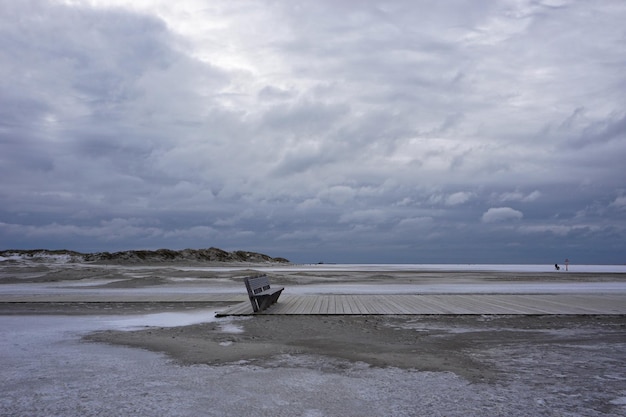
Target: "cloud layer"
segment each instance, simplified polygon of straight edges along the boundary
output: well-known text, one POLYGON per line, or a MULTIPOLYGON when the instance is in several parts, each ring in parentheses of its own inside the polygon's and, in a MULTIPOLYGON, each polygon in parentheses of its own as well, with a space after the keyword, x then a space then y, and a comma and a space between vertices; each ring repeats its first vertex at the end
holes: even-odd
POLYGON ((623 2, 545 1, 364 2, 166 1, 29 1, 0 1, 0 245, 6 248, 67 248, 81 251, 200 247, 255 250, 301 262, 554 262, 569 257, 573 262, 626 263, 626 103, 622 95, 626 88, 626 6, 623 2))

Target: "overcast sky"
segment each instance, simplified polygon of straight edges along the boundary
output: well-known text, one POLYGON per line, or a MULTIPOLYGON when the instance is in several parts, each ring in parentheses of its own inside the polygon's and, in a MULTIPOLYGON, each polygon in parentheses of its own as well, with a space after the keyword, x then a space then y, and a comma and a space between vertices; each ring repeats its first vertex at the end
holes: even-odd
POLYGON ((298 262, 519 263, 626 263, 626 2, 620 0, 413 1, 109 0, 80 1, 0 0, 0 248, 66 248, 85 252, 136 249, 220 247, 261 252, 298 262))

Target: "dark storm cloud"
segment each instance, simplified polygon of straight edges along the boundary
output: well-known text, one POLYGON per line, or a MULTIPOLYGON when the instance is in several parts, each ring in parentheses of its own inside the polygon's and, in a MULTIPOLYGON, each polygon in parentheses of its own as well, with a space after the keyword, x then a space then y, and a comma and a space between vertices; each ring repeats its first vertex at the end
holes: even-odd
POLYGON ((626 229, 625 204, 626 109, 623 101, 625 52, 622 27, 626 9, 621 2, 541 1, 467 2, 264 2, 97 0, 83 2, 52 1, 0 2, 0 175, 0 241, 3 247, 66 247, 79 250, 219 246, 229 249, 253 249, 299 261, 422 262, 552 262, 566 256, 586 262, 623 262, 626 229))

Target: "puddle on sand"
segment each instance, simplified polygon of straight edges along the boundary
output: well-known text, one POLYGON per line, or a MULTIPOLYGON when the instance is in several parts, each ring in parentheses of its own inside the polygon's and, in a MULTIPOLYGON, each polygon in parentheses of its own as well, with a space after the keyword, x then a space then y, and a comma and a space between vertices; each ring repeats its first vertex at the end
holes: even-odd
POLYGON ((191 325, 216 321, 215 314, 217 310, 196 310, 192 312, 166 312, 138 315, 118 317, 107 320, 106 324, 118 330, 136 330, 148 327, 174 327, 191 325))
POLYGON ((130 331, 144 329, 148 327, 178 327, 219 321, 221 332, 235 334, 244 332, 242 327, 232 321, 242 319, 238 318, 216 318, 215 315, 218 310, 208 310, 204 309, 184 312, 165 312, 128 316, 110 317, 105 320, 105 325, 111 329, 130 331))

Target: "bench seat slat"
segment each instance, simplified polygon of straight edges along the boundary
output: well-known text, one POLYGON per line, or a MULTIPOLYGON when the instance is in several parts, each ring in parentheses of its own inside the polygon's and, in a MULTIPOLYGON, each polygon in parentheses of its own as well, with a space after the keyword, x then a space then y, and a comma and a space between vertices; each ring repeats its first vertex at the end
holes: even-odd
POLYGON ((269 295, 271 295, 284 289, 283 287, 278 287, 274 288, 271 288, 269 289, 253 295, 256 296, 254 297, 269 295))

